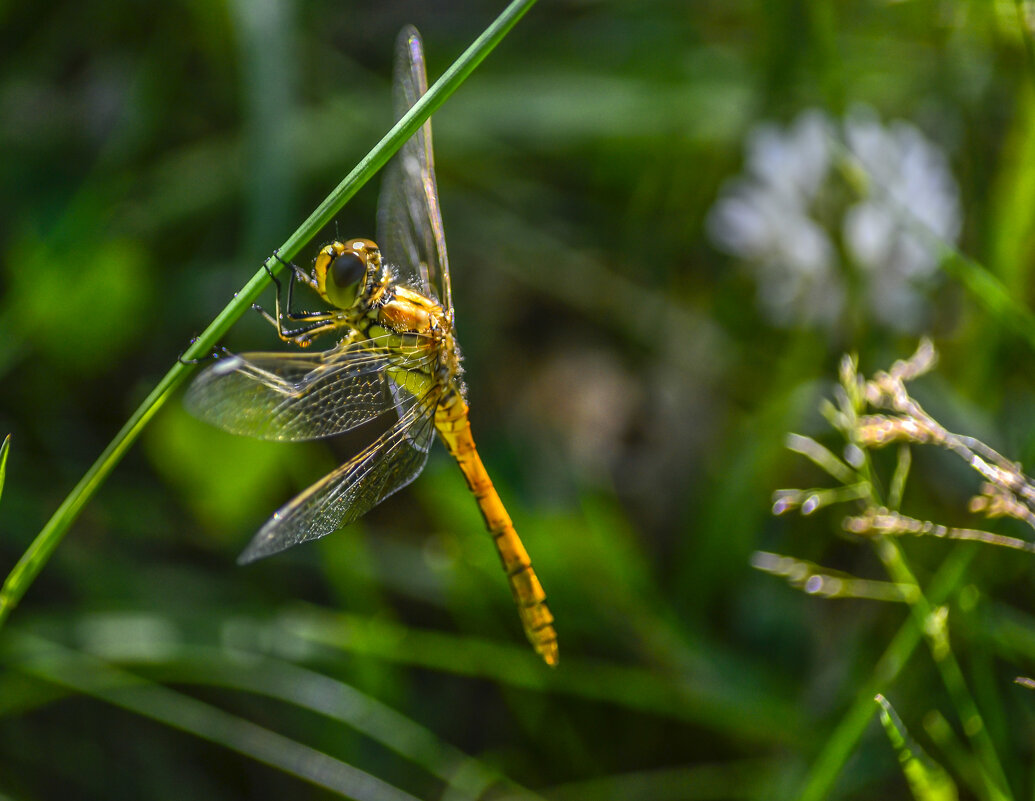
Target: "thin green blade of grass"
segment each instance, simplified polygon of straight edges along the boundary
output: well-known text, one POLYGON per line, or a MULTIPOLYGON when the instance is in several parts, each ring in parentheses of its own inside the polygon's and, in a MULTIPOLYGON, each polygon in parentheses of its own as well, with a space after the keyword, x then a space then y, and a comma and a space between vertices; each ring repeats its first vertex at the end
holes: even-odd
POLYGON ((789 432, 785 439, 785 444, 788 450, 804 456, 833 477, 844 484, 852 484, 857 478, 855 471, 836 456, 827 448, 812 438, 789 432))
POLYGON ((912 570, 896 542, 888 537, 877 542, 877 551, 888 572, 896 582, 917 586, 917 591, 909 602, 910 611, 917 627, 924 630, 932 656, 959 717, 970 745, 979 760, 987 798, 1002 801, 1013 798, 1005 772, 983 719, 949 643, 948 634, 943 625, 937 623, 940 618, 936 604, 928 600, 922 592, 912 570))
POLYGON ((863 598, 877 601, 899 603, 905 602, 914 591, 912 587, 891 582, 857 578, 844 572, 831 570, 801 559, 763 551, 755 551, 750 559, 752 567, 768 574, 784 578, 789 585, 810 595, 825 598, 863 598))
MULTIPOLYGON (((267 269, 276 274, 281 268, 279 261, 272 255, 172 367, 131 416, 57 509, 8 575, 0 592, 0 627, 4 623, 48 560, 74 521, 148 423, 176 388, 186 380, 194 366, 183 362, 207 354, 240 316, 248 309, 268 283, 267 269)), ((332 219, 345 204, 393 155, 466 79, 531 7, 536 0, 514 0, 504 10, 356 166, 277 251, 288 261, 332 219)))
POLYGON ((6 472, 7 462, 10 450, 11 435, 8 433, 0 447, 0 497, 2 497, 6 476, 6 472))
POLYGON ((912 460, 911 451, 908 445, 902 444, 898 450, 895 469, 890 485, 888 499, 889 508, 893 510, 900 509, 905 490, 906 483, 911 468, 912 460))
POLYGON ((983 798, 985 794, 981 768, 974 754, 964 744, 957 733, 938 709, 932 709, 923 717, 923 726, 926 733, 938 751, 942 760, 967 788, 974 798, 983 798))
POLYGON ((102 700, 123 709, 222 746, 316 785, 360 801, 417 801, 416 797, 366 772, 303 744, 186 695, 152 683, 100 660, 40 638, 19 633, 7 641, 10 665, 21 672, 102 700))
POLYGON ((945 272, 960 282, 966 290, 980 302, 993 319, 1001 320, 1005 327, 1035 347, 1035 317, 1031 310, 1013 296, 1000 280, 982 265, 945 243, 940 243, 941 265, 945 272))
POLYGON ((958 792, 955 784, 942 766, 933 760, 908 733, 906 728, 890 703, 882 694, 877 694, 875 700, 879 707, 879 719, 891 744, 898 756, 901 768, 907 780, 914 798, 918 801, 958 801, 958 792))

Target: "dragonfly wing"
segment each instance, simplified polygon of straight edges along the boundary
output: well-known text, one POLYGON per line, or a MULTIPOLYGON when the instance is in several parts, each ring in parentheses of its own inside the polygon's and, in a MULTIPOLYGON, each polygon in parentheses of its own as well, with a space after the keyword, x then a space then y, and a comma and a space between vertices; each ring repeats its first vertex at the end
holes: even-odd
MULTIPOLYGON (((188 389, 184 402, 189 411, 200 419, 234 433, 270 440, 291 441, 318 439, 347 431, 394 407, 397 401, 385 372, 395 357, 386 349, 377 347, 375 339, 352 343, 321 353, 245 353, 221 359, 204 370, 188 389)), ((410 364, 417 357, 407 356, 410 364)))
POLYGON ((276 512, 255 536, 238 561, 243 564, 268 556, 300 543, 322 537, 357 519, 390 495, 412 482, 423 470, 434 434, 434 411, 442 391, 436 386, 422 398, 414 398, 396 423, 373 443, 339 468, 300 494, 276 512))
MULTIPOLYGON (((397 269, 401 278, 411 281, 420 292, 434 294, 452 318, 452 299, 444 231, 439 204, 433 157, 431 124, 429 119, 403 146, 387 168, 379 202, 378 225, 378 242, 387 261, 397 269)), ((427 92, 427 79, 421 37, 414 27, 407 26, 400 34, 397 45, 394 82, 395 118, 400 119, 427 92)))

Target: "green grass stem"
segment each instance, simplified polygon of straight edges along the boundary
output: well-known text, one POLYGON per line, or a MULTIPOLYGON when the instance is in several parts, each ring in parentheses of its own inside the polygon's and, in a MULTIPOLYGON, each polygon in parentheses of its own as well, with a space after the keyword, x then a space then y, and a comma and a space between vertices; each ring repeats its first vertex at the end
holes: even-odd
MULTIPOLYGON (((823 748, 813 763, 801 791, 794 797, 803 801, 819 801, 830 796, 838 775, 851 757, 865 730, 873 718, 873 697, 893 683, 905 667, 921 640, 923 632, 917 625, 914 617, 910 617, 902 625, 878 660, 869 679, 860 685, 851 705, 829 737, 825 738, 823 748)), ((950 553, 931 582, 928 603, 936 605, 942 603, 957 590, 966 577, 967 570, 978 550, 972 546, 959 546, 950 553)))
POLYGON ((879 708, 878 717, 892 746, 898 755, 900 767, 908 782, 914 798, 918 801, 958 801, 958 792, 955 783, 942 766, 931 758, 916 740, 912 738, 891 703, 881 693, 874 698, 879 708))
POLYGON ((937 604, 932 604, 923 594, 898 544, 891 537, 881 537, 877 543, 878 553, 892 578, 899 583, 914 585, 917 590, 910 600, 910 608, 915 623, 926 635, 934 661, 960 718, 963 729, 971 746, 980 761, 985 785, 986 798, 1001 801, 1013 798, 1007 779, 985 724, 950 646, 947 631, 938 614, 937 604))
POLYGON ((9 433, 0 445, 0 497, 2 497, 6 476, 7 461, 10 449, 11 436, 9 433))

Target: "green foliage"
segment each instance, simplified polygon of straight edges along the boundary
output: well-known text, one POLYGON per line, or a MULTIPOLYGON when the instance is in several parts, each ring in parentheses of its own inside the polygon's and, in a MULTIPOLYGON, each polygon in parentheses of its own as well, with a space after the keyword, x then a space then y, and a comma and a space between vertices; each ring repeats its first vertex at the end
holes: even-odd
POLYGON ((117 364, 133 346, 145 323, 135 311, 147 303, 153 270, 139 244, 127 239, 98 240, 95 235, 62 242, 47 242, 25 238, 12 244, 7 261, 10 266, 9 287, 4 299, 7 307, 0 312, 19 336, 3 344, 9 354, 31 342, 41 358, 51 362, 60 361, 87 374, 117 364), (75 253, 74 280, 64 262, 72 245, 75 253), (61 306, 63 325, 54 325, 52 318, 56 303, 61 306))
POLYGON ((144 445, 167 484, 178 489, 191 511, 211 535, 222 537, 256 522, 255 508, 263 506, 276 479, 285 477, 283 449, 265 442, 222 434, 190 417, 184 410, 177 408, 160 415, 145 434, 144 445))

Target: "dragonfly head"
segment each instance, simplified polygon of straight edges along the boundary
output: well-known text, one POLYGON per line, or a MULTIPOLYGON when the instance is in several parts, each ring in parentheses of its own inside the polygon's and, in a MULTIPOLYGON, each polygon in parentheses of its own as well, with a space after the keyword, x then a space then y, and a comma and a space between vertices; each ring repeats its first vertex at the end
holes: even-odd
POLYGON ((321 250, 314 263, 314 275, 319 293, 324 300, 340 309, 349 309, 362 297, 366 288, 372 285, 382 268, 381 255, 378 246, 373 241, 365 239, 353 239, 343 243, 336 241, 326 246, 321 250))

